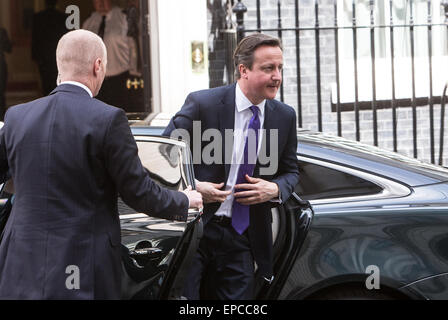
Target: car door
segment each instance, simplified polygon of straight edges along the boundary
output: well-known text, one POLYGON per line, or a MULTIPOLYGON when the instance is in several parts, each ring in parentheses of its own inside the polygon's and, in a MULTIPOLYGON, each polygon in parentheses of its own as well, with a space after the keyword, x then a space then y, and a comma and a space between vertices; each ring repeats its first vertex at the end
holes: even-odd
MULTIPOLYGON (((13 191, 13 184, 11 178, 8 182, 0 184, 0 240, 1 242, 1 237, 3 233, 3 230, 5 226, 11 210, 11 199, 13 191)), ((4 126, 4 122, 0 121, 0 129, 4 126)))
POLYGON ((258 279, 256 285, 256 295, 257 299, 277 299, 288 277, 310 227, 314 214, 313 208, 309 202, 300 198, 298 194, 294 192, 289 199, 279 206, 272 209, 273 224, 272 222, 273 235, 274 269, 274 277, 271 279, 258 279))
MULTIPOLYGON (((182 299, 183 286, 188 273, 191 260, 196 251, 200 239, 202 235, 202 223, 199 210, 190 210, 187 221, 173 221, 152 217, 135 211, 127 206, 119 199, 118 205, 122 230, 122 257, 123 265, 122 298, 127 299, 182 299)), ((161 186, 174 190, 183 190, 189 185, 195 188, 193 171, 190 152, 185 142, 158 136, 147 136, 139 135, 135 137, 139 151, 139 156, 144 166, 153 180, 161 186)))
POLYGON ((14 188, 12 179, 9 179, 7 182, 0 185, 0 242, 2 237, 5 226, 10 214, 12 206, 11 204, 12 202, 12 197, 14 192, 14 188))

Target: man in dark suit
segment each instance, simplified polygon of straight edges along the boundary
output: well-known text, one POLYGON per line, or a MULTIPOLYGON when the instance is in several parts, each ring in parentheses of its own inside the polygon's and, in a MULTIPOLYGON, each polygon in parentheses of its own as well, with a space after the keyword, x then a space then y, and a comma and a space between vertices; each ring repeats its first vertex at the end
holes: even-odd
POLYGON ((57 73, 56 58, 56 49, 59 39, 68 31, 66 27, 66 15, 56 9, 57 0, 46 0, 46 9, 33 15, 32 38, 32 46, 31 50, 32 54, 32 58, 38 65, 42 86, 42 92, 44 96, 48 95, 56 86, 57 73))
POLYGON ((124 111, 92 98, 98 94, 106 72, 107 51, 100 37, 86 30, 78 30, 65 34, 58 43, 57 58, 61 84, 49 96, 10 108, 7 113, 4 125, 0 132, 0 180, 4 180, 9 170, 15 185, 15 197, 11 214, 6 226, 0 246, 0 299, 120 299, 121 274, 120 245, 120 226, 117 208, 118 193, 126 204, 140 212, 167 219, 186 220, 188 207, 202 207, 202 199, 199 193, 189 188, 183 192, 172 191, 160 187, 151 180, 140 161, 137 148, 124 111), (77 271, 79 282, 78 288, 66 284, 77 271))
POLYGON ((254 259, 258 267, 257 278, 271 281, 273 276, 272 253, 271 207, 288 199, 299 179, 296 154, 297 143, 295 111, 290 107, 274 99, 281 83, 281 71, 283 64, 282 48, 279 39, 257 33, 244 38, 237 47, 234 55, 237 84, 191 93, 180 111, 173 118, 165 131, 165 135, 181 136, 188 132, 190 139, 198 191, 202 194, 205 204, 203 217, 205 228, 198 252, 192 266, 185 294, 190 299, 208 298, 217 299, 253 299, 254 280, 254 259), (222 151, 218 148, 212 148, 204 141, 211 140, 205 136, 212 133, 211 129, 218 129, 221 134, 213 142, 222 141, 222 151), (264 161, 269 153, 272 161, 264 161), (262 127, 265 131, 259 132, 262 127))

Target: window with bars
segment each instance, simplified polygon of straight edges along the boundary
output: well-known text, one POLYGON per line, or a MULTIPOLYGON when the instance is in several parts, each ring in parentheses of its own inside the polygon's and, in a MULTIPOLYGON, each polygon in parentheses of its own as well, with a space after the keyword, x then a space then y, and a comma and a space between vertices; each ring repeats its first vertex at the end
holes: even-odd
POLYGON ((444 23, 445 16, 440 0, 386 0, 382 1, 360 0, 338 0, 338 17, 339 58, 340 70, 345 70, 339 76, 339 91, 335 82, 332 88, 332 106, 336 106, 339 92, 339 104, 342 110, 353 110, 355 104, 359 109, 370 108, 373 100, 378 108, 390 107, 393 100, 397 106, 423 105, 427 105, 429 97, 433 98, 432 102, 438 103, 447 79, 446 72, 448 65, 447 53, 448 55, 447 27, 444 23))

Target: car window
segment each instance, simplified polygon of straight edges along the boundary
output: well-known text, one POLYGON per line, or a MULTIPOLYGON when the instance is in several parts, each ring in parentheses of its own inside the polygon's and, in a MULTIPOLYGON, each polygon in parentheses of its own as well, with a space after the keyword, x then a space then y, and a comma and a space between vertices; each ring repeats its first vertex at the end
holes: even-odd
POLYGON ((299 182, 294 191, 306 200, 325 199, 377 194, 383 191, 381 187, 369 181, 351 174, 323 166, 303 161, 299 161, 300 182, 299 182))
POLYGON ((299 136, 299 153, 301 153, 304 147, 307 148, 307 155, 321 158, 326 156, 328 160, 333 156, 336 161, 343 156, 345 160, 350 161, 361 168, 367 169, 374 163, 379 168, 381 166, 383 171, 387 171, 397 180, 405 182, 410 185, 420 185, 448 181, 448 168, 429 163, 424 161, 402 155, 388 150, 365 144, 329 134, 306 132, 301 132, 299 136), (389 171, 391 167, 395 169, 389 171))
POLYGON ((182 183, 183 169, 181 161, 182 157, 181 156, 182 151, 179 146, 157 142, 149 142, 147 141, 143 142, 137 141, 137 145, 139 150, 138 153, 143 165, 153 180, 160 185, 167 188, 178 191, 183 189, 182 183))
MULTIPOLYGON (((186 180, 185 166, 182 162, 182 147, 175 145, 161 142, 137 141, 138 153, 142 164, 153 181, 162 186, 169 189, 179 191, 183 190, 188 183, 186 180)), ((119 197, 118 204, 118 210, 120 215, 136 213, 133 209, 128 206, 119 197)))

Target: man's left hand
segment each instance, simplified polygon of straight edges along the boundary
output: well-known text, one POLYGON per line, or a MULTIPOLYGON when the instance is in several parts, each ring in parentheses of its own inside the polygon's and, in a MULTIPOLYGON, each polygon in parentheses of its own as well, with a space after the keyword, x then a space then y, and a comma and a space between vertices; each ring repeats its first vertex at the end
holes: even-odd
POLYGON ((236 192, 233 194, 237 202, 244 205, 251 205, 266 202, 278 197, 279 195, 279 189, 276 183, 270 182, 259 178, 255 178, 245 175, 246 179, 249 183, 235 185, 234 189, 244 189, 244 191, 236 192))

